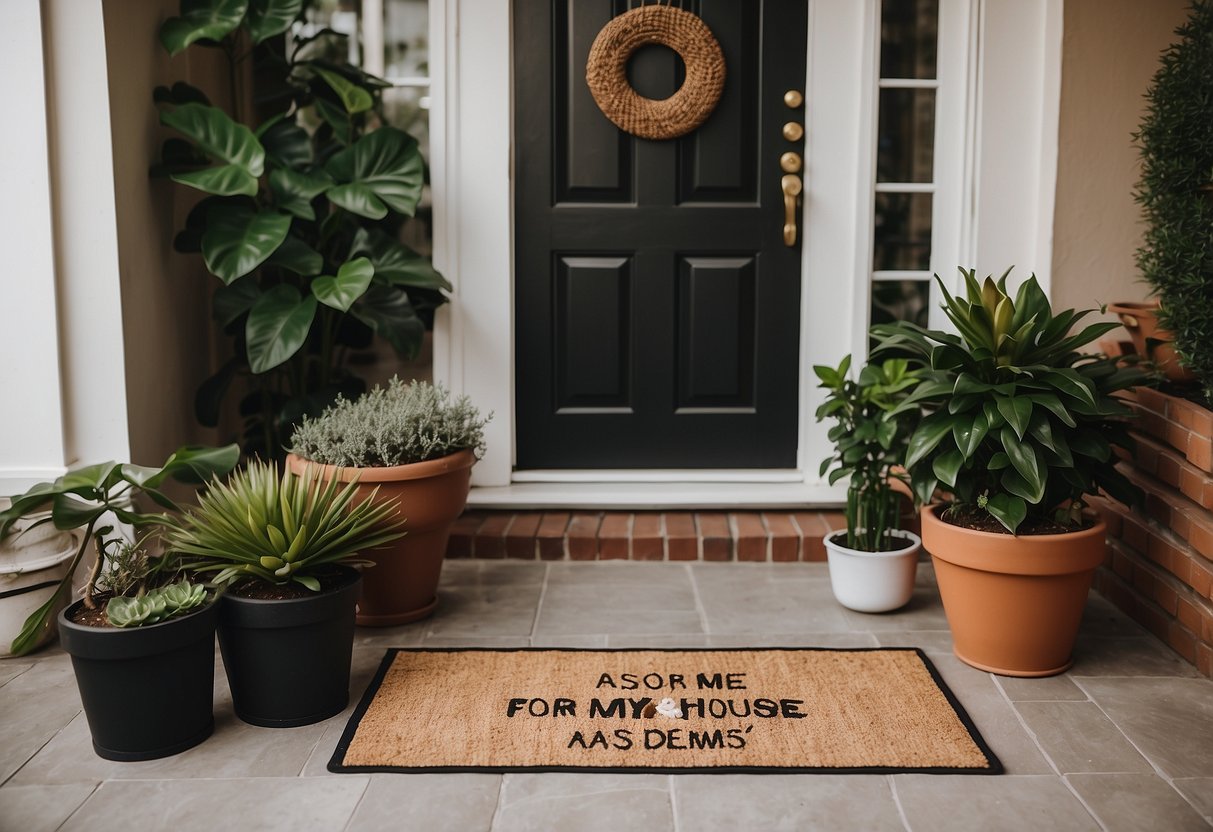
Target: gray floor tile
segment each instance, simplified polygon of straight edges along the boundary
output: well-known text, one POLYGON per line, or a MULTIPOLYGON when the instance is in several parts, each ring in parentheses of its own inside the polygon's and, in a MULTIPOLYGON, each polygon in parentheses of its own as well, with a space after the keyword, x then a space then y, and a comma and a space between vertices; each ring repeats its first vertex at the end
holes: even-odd
POLYGON ((949 630, 935 630, 895 631, 891 630, 877 632, 873 634, 880 646, 901 647, 917 647, 930 654, 938 654, 953 655, 953 640, 949 630))
POLYGON ((866 614, 847 609, 843 610, 844 617, 854 630, 877 632, 883 631, 946 630, 948 626, 946 616, 940 600, 938 589, 932 585, 927 587, 920 582, 908 604, 898 610, 886 613, 866 614))
POLYGON ((688 634, 659 634, 655 635, 635 634, 612 634, 607 637, 608 646, 612 649, 641 648, 666 648, 670 649, 685 648, 706 648, 710 646, 710 639, 706 634, 698 633, 688 634))
POLYGON ((606 648, 608 644, 608 637, 604 635, 583 635, 537 634, 530 639, 531 646, 538 648, 548 647, 557 648, 581 648, 585 649, 606 648))
POLYGON ((1213 777, 1213 682, 1201 679, 1114 678, 1087 678, 1075 680, 1147 758, 1165 774, 1174 777, 1213 777))
POLYGON ((34 666, 33 662, 28 662, 18 659, 10 659, 0 660, 0 687, 20 675, 34 666))
POLYGON ((443 585, 439 590, 439 606, 433 617, 429 620, 426 634, 440 636, 489 635, 530 635, 538 606, 542 582, 520 584, 478 583, 443 585))
POLYGON ((709 776, 678 776, 672 778, 675 810, 679 829, 700 832, 737 832, 741 830, 761 830, 765 832, 802 832, 806 830, 900 830, 904 828, 886 776, 817 775, 808 777, 792 775, 709 776))
POLYGON ((645 775, 605 774, 508 774, 503 781, 493 832, 548 832, 553 829, 583 832, 619 832, 623 830, 642 830, 646 832, 672 832, 674 826, 668 777, 645 775))
POLYGON ((1033 702, 1017 702, 1016 707, 1041 746, 1062 774, 1074 772, 1154 772, 1150 765, 1094 703, 1085 701, 1059 702, 1033 702))
POLYGON ((1120 636, 1137 637, 1148 635, 1147 631, 1103 597, 1092 591, 1088 597, 1079 631, 1090 636, 1120 636))
POLYGON ((548 564, 547 582, 549 587, 622 586, 682 586, 689 585, 690 576, 689 567, 683 564, 655 563, 642 563, 618 561, 583 563, 565 561, 548 564))
POLYGON ((402 647, 414 646, 420 642, 428 628, 429 624, 428 620, 405 625, 390 627, 357 627, 355 634, 355 646, 402 647))
POLYGON ((51 786, 46 785, 24 786, 8 785, 0 789, 0 829, 12 832, 55 832, 95 790, 97 783, 76 784, 51 786))
POLYGON ((63 827, 63 832, 128 832, 132 829, 171 829, 175 832, 213 832, 217 829, 246 829, 295 831, 305 829, 328 830, 342 829, 353 813, 369 782, 366 776, 348 776, 339 778, 291 778, 267 780, 252 786, 245 780, 197 780, 193 781, 151 780, 103 783, 63 827))
POLYGON ((486 635, 439 635, 437 636, 428 636, 417 646, 423 648, 467 648, 476 647, 506 649, 531 646, 530 636, 525 635, 496 636, 486 635))
POLYGON ((1076 774, 1066 777, 1070 784, 1100 821, 1107 832, 1135 832, 1147 829, 1167 830, 1171 832, 1186 832, 1209 829, 1209 824, 1175 789, 1153 774, 1076 774))
POLYGON ((1072 677, 1127 676, 1169 676, 1194 678, 1199 675, 1194 667, 1183 660, 1153 636, 1145 635, 1112 637, 1108 636, 1089 636, 1081 631, 1073 653, 1074 664, 1067 673, 1072 677))
MULTIPOLYGON (((4 782, 50 741, 81 712, 80 700, 69 658, 63 654, 41 659, 31 668, 0 688, 0 755, 0 783, 4 782)), ((94 782, 101 778, 87 778, 94 782)))
POLYGON ((840 648, 865 648, 878 646, 875 636, 870 633, 858 631, 845 633, 833 632, 781 634, 777 633, 740 635, 736 634, 714 634, 707 637, 707 645, 714 648, 809 647, 840 648))
POLYGON ((892 778, 897 797, 912 832, 1022 832, 1027 829, 1036 832, 1096 832, 1100 827, 1079 801, 1057 776, 997 776, 993 777, 942 775, 897 775, 892 778))
POLYGON ((828 577, 790 578, 791 570, 775 567, 780 565, 705 564, 692 569, 709 634, 756 634, 780 632, 848 632, 854 629, 848 621, 843 607, 834 600, 828 577))
POLYGON ((971 668, 952 656, 936 654, 930 657, 946 683, 954 693, 1007 771, 1012 774, 1051 774, 1055 772, 1022 724, 1016 712, 998 688, 991 674, 971 668))
POLYGON ((1174 786, 1209 822, 1213 824, 1213 778, 1179 778, 1172 781, 1174 786))
POLYGON ((1031 678, 997 677, 998 683, 1011 701, 1065 701, 1069 700, 1080 701, 1088 699, 1086 695, 1066 674, 1052 677, 1031 678))
POLYGON ((550 602, 546 598, 535 624, 534 635, 539 636, 554 634, 672 634, 698 634, 703 632, 700 614, 696 609, 669 609, 657 608, 624 610, 606 607, 588 607, 583 604, 550 602))
POLYGON ((441 586, 497 586, 542 584, 546 573, 546 564, 542 563, 513 560, 472 560, 455 559, 444 561, 441 579, 441 586))
POLYGON ((430 775, 423 774, 406 776, 383 774, 371 776, 371 781, 345 832, 380 832, 391 829, 400 832, 446 830, 488 831, 492 823, 498 800, 502 775, 474 774, 430 775))

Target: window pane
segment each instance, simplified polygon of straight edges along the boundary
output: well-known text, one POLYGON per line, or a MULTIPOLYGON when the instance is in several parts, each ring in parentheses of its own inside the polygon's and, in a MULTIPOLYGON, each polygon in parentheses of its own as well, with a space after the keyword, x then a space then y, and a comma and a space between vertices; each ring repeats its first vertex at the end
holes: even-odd
POLYGON ((878 281, 873 283, 871 314, 871 325, 904 320, 926 327, 928 321, 930 298, 929 294, 930 282, 923 280, 906 280, 902 281, 878 281))
POLYGON ((428 30, 428 0, 387 0, 384 7, 384 60, 385 74, 388 78, 429 77, 428 30))
POLYGON ((938 19, 938 0, 883 0, 882 11, 880 77, 885 78, 934 78, 936 74, 937 25, 938 19))
POLYGON ((929 270, 932 221, 932 194, 920 194, 877 193, 875 197, 875 240, 873 269, 877 271, 929 270))
POLYGON ((933 177, 933 163, 936 90, 922 89, 880 89, 879 94, 879 126, 877 156, 877 182, 931 182, 933 177))

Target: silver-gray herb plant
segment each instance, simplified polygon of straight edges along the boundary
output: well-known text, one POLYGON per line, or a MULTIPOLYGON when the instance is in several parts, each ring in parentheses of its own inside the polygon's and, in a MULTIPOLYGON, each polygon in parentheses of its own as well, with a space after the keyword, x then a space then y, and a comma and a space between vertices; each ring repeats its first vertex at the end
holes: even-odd
POLYGON ((484 428, 492 416, 483 416, 465 395, 453 400, 448 389, 419 381, 406 384, 394 376, 385 387, 376 387, 354 401, 340 398, 319 417, 305 419, 293 432, 291 451, 297 455, 322 464, 361 468, 403 465, 439 458, 469 448, 479 459, 484 453, 484 428))

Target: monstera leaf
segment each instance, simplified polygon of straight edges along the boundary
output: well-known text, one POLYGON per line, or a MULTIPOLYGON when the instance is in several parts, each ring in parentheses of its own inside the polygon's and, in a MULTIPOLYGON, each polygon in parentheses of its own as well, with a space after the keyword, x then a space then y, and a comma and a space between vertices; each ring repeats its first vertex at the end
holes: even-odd
POLYGON ((332 180, 322 171, 313 174, 305 173, 285 168, 276 168, 269 174, 269 184, 275 198, 275 203, 279 208, 303 219, 313 220, 317 217, 310 201, 333 185, 332 180))
POLYGON ((393 127, 382 127, 359 138, 355 143, 334 155, 326 164, 326 172, 340 184, 328 190, 328 199, 351 213, 372 219, 381 219, 387 215, 389 209, 412 217, 424 185, 424 163, 415 138, 393 127))
POLYGON ((160 122, 175 129, 190 139, 209 157, 226 163, 218 167, 172 174, 173 180, 216 195, 256 195, 258 188, 257 179, 264 172, 265 150, 249 128, 234 121, 218 108, 198 103, 188 103, 160 113, 160 122))
POLYGON ((368 257, 373 265, 377 282, 410 287, 450 291, 451 285, 433 266, 429 259, 418 254, 380 230, 362 228, 355 234, 350 257, 361 255, 368 257))
POLYGON ((301 276, 309 277, 320 274, 324 266, 324 258, 306 243, 294 236, 288 235, 279 248, 275 250, 266 263, 285 269, 301 276))
POLYGON ((376 270, 367 258, 361 257, 343 264, 339 269, 336 276, 327 275, 316 278, 311 285, 312 292, 319 301, 332 308, 345 312, 367 291, 376 270))
POLYGON ((374 102, 371 93, 351 82, 338 73, 319 67, 314 67, 314 70, 319 76, 339 97, 347 113, 354 114, 371 109, 374 102))
POLYGON ((285 32, 299 15, 304 4, 304 0, 252 0, 249 5, 247 25, 254 42, 258 44, 271 37, 285 32))
POLYGON ((377 285, 368 290, 359 301, 351 307, 351 313, 368 326, 379 336, 385 339, 402 356, 409 359, 415 358, 420 348, 425 330, 424 324, 417 316, 405 291, 397 287, 377 285))
POLYGON ((201 247, 208 270, 228 284, 249 273, 268 259, 287 237, 291 222, 290 216, 271 210, 257 210, 249 206, 220 203, 211 207, 207 214, 207 227, 201 238, 201 247))
POLYGON ((261 295, 250 311, 246 326, 246 344, 250 368, 255 373, 263 373, 284 362, 294 355, 306 341, 317 307, 317 300, 312 294, 304 298, 294 286, 280 284, 261 295))
POLYGON ((239 26, 248 8, 248 0, 182 0, 180 7, 180 16, 168 19, 160 28, 160 41, 170 55, 176 55, 193 43, 202 39, 218 41, 224 38, 239 26))

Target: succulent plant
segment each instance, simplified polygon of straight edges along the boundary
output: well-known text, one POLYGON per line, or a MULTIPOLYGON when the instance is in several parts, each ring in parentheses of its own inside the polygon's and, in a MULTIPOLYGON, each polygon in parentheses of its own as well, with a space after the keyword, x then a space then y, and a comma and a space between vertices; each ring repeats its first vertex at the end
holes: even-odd
POLYGON ((940 485, 953 493, 956 503, 985 510, 1014 534, 1027 517, 1047 518, 1071 527, 1079 525, 1085 497, 1103 491, 1123 502, 1137 501, 1139 493, 1117 469, 1113 446, 1132 447, 1125 422, 1132 412, 1111 394, 1138 385, 1148 377, 1140 368, 1119 366, 1113 359, 1079 350, 1120 324, 1096 322, 1071 335, 1080 320, 1095 310, 1054 312, 1033 274, 1012 300, 1005 285, 1010 269, 996 282, 989 276, 980 284, 974 271, 961 269, 966 288, 965 296, 952 296, 936 275, 945 299, 944 311, 960 335, 925 329, 907 322, 875 326, 871 332, 878 342, 874 355, 901 354, 922 366, 922 380, 896 412, 923 413, 909 441, 905 463, 917 498, 925 504, 940 485))
POLYGON ((109 623, 115 627, 128 628, 157 623, 200 607, 208 598, 207 588, 200 584, 192 584, 184 580, 151 590, 143 595, 133 597, 117 596, 110 598, 106 606, 106 613, 109 623))
POLYGON ((316 592, 321 588, 315 572, 332 564, 351 563, 358 552, 377 547, 404 535, 396 501, 376 502, 377 488, 364 498, 357 498, 357 480, 340 487, 336 479, 320 479, 318 466, 308 466, 300 476, 285 470, 279 477, 276 465, 255 461, 225 482, 216 479, 194 508, 165 536, 170 549, 181 556, 183 569, 214 573, 213 582, 220 585, 245 577, 273 584, 297 583, 316 592))

